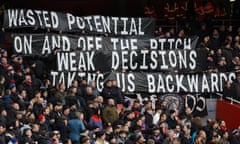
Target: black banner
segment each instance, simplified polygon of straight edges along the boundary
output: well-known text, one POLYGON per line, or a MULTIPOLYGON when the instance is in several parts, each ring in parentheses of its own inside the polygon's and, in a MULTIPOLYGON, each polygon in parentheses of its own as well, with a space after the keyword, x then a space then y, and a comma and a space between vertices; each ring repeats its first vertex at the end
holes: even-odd
POLYGON ((72 35, 45 34, 14 34, 13 40, 14 44, 14 51, 17 53, 21 53, 25 55, 41 55, 50 54, 52 49, 56 47, 60 48, 63 51, 73 51, 77 50, 86 51, 90 51, 123 50, 137 50, 142 49, 163 50, 187 49, 196 49, 196 43, 198 39, 193 37, 191 38, 165 38, 155 37, 151 38, 151 37, 146 38, 134 37, 112 37, 94 36, 72 35))
POLYGON ((41 10, 21 9, 8 9, 4 11, 4 20, 3 27, 7 29, 26 28, 32 28, 49 29, 57 31, 70 32, 81 32, 93 34, 99 34, 122 35, 126 35, 149 36, 154 34, 155 26, 155 19, 151 18, 145 18, 115 17, 95 15, 91 16, 82 16, 84 17, 75 16, 69 13, 65 13, 50 11, 41 10))
POLYGON ((224 82, 228 81, 232 82, 236 77, 235 73, 214 73, 192 74, 174 74, 152 73, 143 73, 145 72, 139 73, 135 72, 129 73, 113 73, 115 72, 100 74, 95 73, 73 72, 51 72, 52 79, 53 81, 53 85, 64 82, 68 87, 71 85, 72 80, 77 79, 86 78, 90 81, 94 80, 97 82, 97 86, 100 91, 102 90, 104 83, 108 80, 117 80, 119 87, 121 87, 123 92, 158 93, 177 93, 181 92, 198 93, 205 93, 222 92, 223 90, 224 82))
POLYGON ((70 72, 77 71, 82 71, 89 72, 98 71, 105 72, 113 70, 119 71, 123 70, 132 71, 180 71, 182 72, 187 71, 189 74, 189 71, 196 71, 197 63, 196 59, 197 57, 197 52, 194 50, 171 50, 167 51, 159 50, 150 50, 124 51, 126 50, 120 51, 116 51, 83 51, 65 52, 61 52, 57 53, 57 63, 58 67, 57 71, 66 71, 70 72))
POLYGON ((86 36, 66 35, 46 34, 48 35, 40 34, 14 34, 14 50, 16 53, 20 53, 24 55, 36 55, 45 56, 51 53, 53 48, 57 47, 61 49, 61 53, 57 53, 57 59, 58 71, 98 71, 105 72, 115 70, 146 71, 178 71, 182 72, 197 71, 202 71, 201 67, 201 63, 197 61, 198 53, 193 45, 197 39, 185 38, 182 39, 178 38, 161 38, 157 37, 153 38, 136 38, 132 37, 126 38, 106 37, 86 36))

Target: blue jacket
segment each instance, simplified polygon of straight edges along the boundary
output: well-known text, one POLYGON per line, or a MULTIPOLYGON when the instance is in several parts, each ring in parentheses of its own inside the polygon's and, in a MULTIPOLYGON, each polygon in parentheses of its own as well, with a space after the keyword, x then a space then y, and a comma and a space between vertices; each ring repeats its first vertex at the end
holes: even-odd
POLYGON ((69 137, 71 140, 72 141, 76 142, 80 142, 80 134, 84 129, 85 131, 85 127, 83 122, 79 119, 71 119, 70 121, 69 119, 68 126, 70 131, 69 136, 69 137))

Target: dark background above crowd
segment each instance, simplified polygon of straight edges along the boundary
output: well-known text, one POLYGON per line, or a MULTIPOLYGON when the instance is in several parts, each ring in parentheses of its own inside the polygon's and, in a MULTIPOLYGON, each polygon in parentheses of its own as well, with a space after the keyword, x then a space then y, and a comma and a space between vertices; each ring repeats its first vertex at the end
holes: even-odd
POLYGON ((239 18, 239 8, 240 2, 237 0, 233 1, 229 0, 130 0, 132 1, 126 0, 71 0, 33 0, 20 0, 16 1, 12 0, 1 0, 0 2, 1 6, 5 5, 0 9, 9 8, 19 8, 42 9, 56 11, 70 12, 76 15, 94 15, 96 14, 112 16, 131 16, 135 17, 148 16, 155 17, 159 19, 170 19, 172 14, 180 19, 189 18, 193 19, 202 17, 200 19, 211 18, 230 18, 230 16, 235 18, 239 18))

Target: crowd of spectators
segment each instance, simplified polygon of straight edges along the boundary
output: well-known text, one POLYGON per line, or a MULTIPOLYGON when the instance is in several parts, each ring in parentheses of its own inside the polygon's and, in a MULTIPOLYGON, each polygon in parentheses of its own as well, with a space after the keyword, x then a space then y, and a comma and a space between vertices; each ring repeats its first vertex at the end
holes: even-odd
MULTIPOLYGON (((56 49, 54 49, 52 55, 43 59, 34 57, 29 58, 18 54, 13 53, 1 47, 0 54, 1 59, 0 67, 0 144, 7 144, 94 144, 146 144, 207 144, 211 143, 216 144, 236 144, 240 143, 240 126, 233 130, 228 129, 227 125, 223 120, 207 119, 207 125, 203 125, 201 118, 193 115, 190 108, 185 107, 183 112, 180 112, 176 109, 168 109, 166 101, 159 99, 155 104, 148 100, 142 102, 137 99, 133 100, 125 99, 125 95, 117 85, 116 80, 108 80, 100 93, 96 87, 96 83, 92 81, 88 83, 86 79, 77 80, 73 80, 71 87, 67 88, 63 83, 53 87, 47 74, 53 69, 55 69, 54 60, 56 49)), ((223 25, 219 28, 208 29, 206 23, 202 23, 199 29, 195 34, 199 36, 199 41, 197 49, 202 50, 201 63, 206 64, 204 70, 207 72, 238 72, 240 69, 240 28, 233 30, 232 24, 226 27, 223 25)), ((156 32, 156 36, 165 37, 184 37, 193 35, 190 25, 186 25, 176 33, 174 28, 165 31, 160 27, 156 32)), ((226 87, 223 93, 226 96, 240 97, 240 74, 234 83, 226 82, 226 87)))

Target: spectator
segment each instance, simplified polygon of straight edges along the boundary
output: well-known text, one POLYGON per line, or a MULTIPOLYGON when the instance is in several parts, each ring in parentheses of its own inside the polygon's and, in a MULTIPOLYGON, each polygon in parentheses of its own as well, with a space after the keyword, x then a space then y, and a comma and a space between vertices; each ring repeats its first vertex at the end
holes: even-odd
POLYGON ((79 106, 79 102, 76 95, 77 93, 77 88, 73 87, 72 87, 68 89, 70 90, 69 91, 67 96, 66 96, 64 100, 65 104, 71 106, 75 104, 77 105, 75 106, 79 106))
POLYGON ((174 131, 173 130, 169 130, 168 133, 167 137, 164 141, 163 144, 166 144, 173 143, 174 139, 174 131))
POLYGON ((108 144, 110 143, 106 141, 106 136, 104 132, 97 132, 96 135, 96 139, 95 144, 108 144))
POLYGON ((115 102, 118 104, 122 104, 123 102, 123 94, 121 88, 118 87, 117 82, 116 80, 112 80, 112 89, 111 87, 112 91, 111 89, 112 93, 112 97, 115 98, 115 102))
POLYGON ((144 144, 145 142, 145 140, 143 136, 141 135, 136 135, 136 140, 135 138, 136 144, 144 144))
POLYGON ((2 123, 0 123, 0 143, 2 144, 6 144, 6 134, 5 136, 6 129, 6 125, 2 123))
POLYGON ((191 144, 191 131, 188 127, 188 125, 182 125, 182 131, 180 135, 181 143, 186 144, 191 144))
POLYGON ((31 75, 25 75, 25 78, 23 82, 19 85, 18 90, 20 90, 20 91, 24 89, 26 90, 28 98, 31 99, 34 97, 34 90, 32 86, 32 79, 31 75))
POLYGON ((175 110, 170 110, 170 114, 167 119, 167 122, 170 129, 174 129, 176 126, 177 125, 176 112, 175 110))
POLYGON ((93 115, 91 116, 88 124, 93 126, 97 126, 101 132, 102 130, 103 132, 103 125, 102 118, 100 116, 100 109, 95 109, 95 111, 93 115))
POLYGON ((75 117, 74 119, 70 119, 68 122, 68 126, 70 131, 69 134, 69 138, 71 139, 72 143, 73 144, 79 144, 80 142, 80 133, 85 130, 85 126, 83 122, 83 118, 84 116, 82 112, 75 112, 75 117))
POLYGON ((152 108, 147 108, 144 115, 145 115, 146 120, 145 121, 146 127, 147 129, 151 127, 153 124, 153 112, 152 108))
POLYGON ((233 53, 231 52, 233 52, 230 44, 226 44, 223 49, 222 52, 224 58, 225 56, 227 67, 230 67, 231 66, 231 62, 233 57, 233 53))
POLYGON ((105 123, 106 124, 110 124, 108 123, 112 124, 117 120, 118 120, 119 117, 115 103, 116 102, 112 99, 108 99, 108 103, 103 110, 103 119, 105 123))
POLYGON ((105 85, 102 91, 102 95, 104 99, 105 103, 107 103, 107 100, 111 98, 115 100, 112 95, 112 88, 111 90, 112 86, 112 82, 113 81, 109 80, 105 83, 105 85))
POLYGON ((157 107, 155 113, 153 115, 153 124, 155 125, 159 124, 160 116, 162 113, 162 109, 159 107, 157 107))
POLYGON ((218 29, 213 29, 212 35, 210 39, 210 45, 211 43, 210 47, 212 51, 213 49, 216 53, 217 49, 219 49, 221 47, 222 43, 221 44, 221 39, 218 29))
POLYGON ((161 133, 160 129, 158 127, 154 127, 152 133, 149 138, 153 140, 155 140, 153 141, 157 144, 158 143, 163 143, 164 139, 164 137, 161 133))
POLYGON ((229 133, 230 132, 227 131, 223 132, 223 133, 219 142, 221 144, 230 144, 229 137, 229 133))
POLYGON ((89 85, 92 89, 92 93, 94 96, 95 97, 100 96, 100 93, 97 88, 96 83, 95 81, 91 81, 89 84, 89 85))
POLYGON ((87 103, 89 100, 93 100, 97 97, 93 94, 93 90, 92 87, 88 86, 86 86, 85 93, 83 96, 84 99, 87 103))
POLYGON ((58 130, 60 135, 61 135, 61 136, 60 140, 64 143, 68 143, 70 140, 68 134, 70 131, 69 127, 67 125, 68 120, 65 116, 61 116, 58 120, 56 120, 55 126, 55 130, 58 130))
POLYGON ((84 136, 81 140, 80 144, 90 144, 90 138, 88 136, 84 136))
POLYGON ((59 84, 55 95, 57 99, 63 102, 63 101, 67 95, 67 94, 66 90, 65 92, 66 88, 65 84, 61 83, 62 84, 59 84))
POLYGON ((32 130, 30 128, 26 128, 25 130, 24 128, 22 139, 21 138, 20 143, 25 143, 23 144, 28 143, 30 144, 35 143, 35 142, 32 136, 32 130))
POLYGON ((194 141, 196 144, 205 144, 206 142, 206 134, 204 130, 200 130, 194 141))
POLYGON ((233 98, 237 99, 238 101, 240 98, 240 73, 238 73, 237 76, 236 80, 233 82, 231 86, 233 98))

